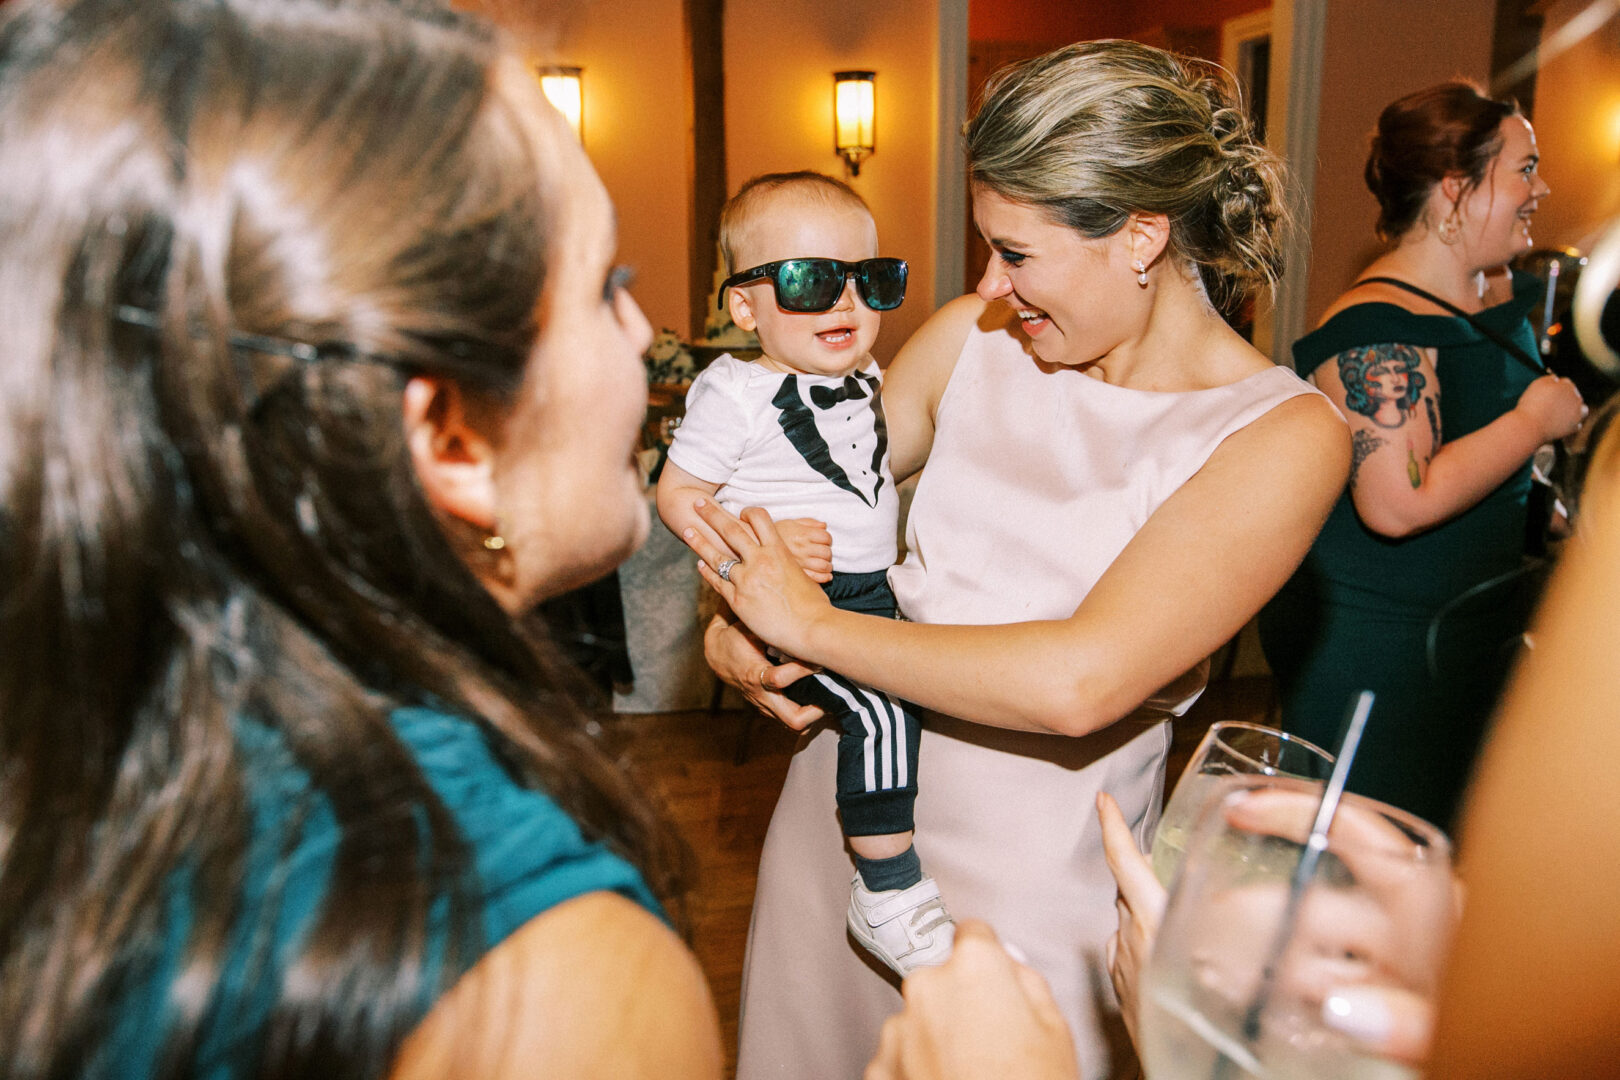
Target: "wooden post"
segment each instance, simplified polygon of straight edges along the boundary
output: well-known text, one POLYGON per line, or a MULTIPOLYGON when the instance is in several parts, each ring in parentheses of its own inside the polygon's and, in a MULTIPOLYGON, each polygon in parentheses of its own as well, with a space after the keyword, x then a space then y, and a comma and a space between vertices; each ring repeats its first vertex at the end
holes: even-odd
POLYGON ((728 194, 724 100, 724 0, 683 0, 691 78, 693 111, 689 169, 692 180, 692 200, 689 215, 689 341, 702 339, 716 261, 719 215, 728 194))

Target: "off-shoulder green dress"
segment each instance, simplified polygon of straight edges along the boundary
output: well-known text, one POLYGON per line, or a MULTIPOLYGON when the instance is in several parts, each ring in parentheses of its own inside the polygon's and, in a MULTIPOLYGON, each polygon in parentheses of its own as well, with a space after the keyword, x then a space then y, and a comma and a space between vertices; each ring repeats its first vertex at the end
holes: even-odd
MULTIPOLYGON (((1445 524, 1399 541, 1375 534, 1359 519, 1347 490, 1300 568, 1260 615, 1261 641, 1279 686, 1283 727, 1329 749, 1337 745, 1349 700, 1362 688, 1377 692, 1376 705, 1350 778, 1350 789, 1399 805, 1445 827, 1452 819, 1527 615, 1524 554, 1531 468, 1528 462, 1477 504, 1445 524)), ((1347 307, 1294 345, 1295 370, 1304 377, 1348 349, 1394 343, 1436 349, 1442 440, 1453 441, 1479 429, 1511 410, 1536 373, 1461 317, 1416 314, 1386 302, 1347 307)), ((1527 317, 1540 283, 1521 274, 1511 299, 1474 317, 1534 358, 1537 344, 1527 317)))

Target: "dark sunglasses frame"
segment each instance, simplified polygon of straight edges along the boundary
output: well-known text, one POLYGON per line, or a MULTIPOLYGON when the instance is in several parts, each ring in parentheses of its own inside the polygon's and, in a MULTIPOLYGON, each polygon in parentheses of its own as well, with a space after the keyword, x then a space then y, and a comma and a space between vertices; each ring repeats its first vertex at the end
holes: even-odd
POLYGON ((852 262, 823 258, 805 257, 770 262, 732 275, 723 282, 717 298, 717 307, 724 308, 726 294, 731 288, 765 279, 771 280, 777 304, 782 310, 795 313, 818 313, 831 310, 842 296, 846 281, 851 277, 855 278, 857 292, 862 302, 872 311, 888 311, 899 307, 904 301, 909 269, 905 260, 890 258, 875 258, 852 262), (795 297, 788 275, 802 268, 804 264, 816 264, 825 271, 824 281, 836 281, 836 288, 823 303, 818 296, 795 297), (894 273, 898 279, 898 296, 890 303, 875 303, 878 286, 874 280, 874 273, 894 273))

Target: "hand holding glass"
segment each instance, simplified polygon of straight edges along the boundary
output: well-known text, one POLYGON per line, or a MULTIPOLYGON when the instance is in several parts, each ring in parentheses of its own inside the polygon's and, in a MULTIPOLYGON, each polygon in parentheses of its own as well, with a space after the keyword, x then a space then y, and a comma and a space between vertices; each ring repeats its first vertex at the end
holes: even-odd
POLYGON ((1318 795, 1335 762, 1334 756, 1307 741, 1270 727, 1244 722, 1223 722, 1212 725, 1198 746, 1173 791, 1158 826, 1150 852, 1155 876, 1168 887, 1181 863, 1189 832, 1205 807, 1233 789, 1250 776, 1306 779, 1318 795))
POLYGON ((1293 790, 1263 778, 1238 781, 1239 788, 1205 809, 1193 833, 1143 981, 1139 1021, 1145 1065, 1153 1080, 1407 1080, 1417 1075, 1411 1068, 1380 1057, 1324 1023, 1322 1012, 1327 997, 1355 987, 1400 991, 1426 998, 1433 996, 1455 920, 1449 842, 1437 828, 1392 807, 1347 793, 1328 834, 1328 846, 1294 910, 1289 910, 1290 883, 1304 849, 1321 791, 1293 790))

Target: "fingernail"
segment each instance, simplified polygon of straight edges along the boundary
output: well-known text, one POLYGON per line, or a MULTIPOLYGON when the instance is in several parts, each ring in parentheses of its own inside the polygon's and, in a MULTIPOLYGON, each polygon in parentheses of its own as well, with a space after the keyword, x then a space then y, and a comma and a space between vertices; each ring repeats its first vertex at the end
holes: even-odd
POLYGON ((687 528, 683 530, 683 538, 690 539, 695 537, 695 529, 691 528, 687 528))
POLYGON ((1323 1002, 1322 1018, 1325 1025, 1357 1040, 1370 1043, 1379 1043, 1389 1039, 1394 1027, 1394 1017, 1384 995, 1379 990, 1364 988, 1348 988, 1330 993, 1323 1002))
POLYGON ((695 501, 693 505, 696 507, 701 507, 706 505, 706 501, 703 497, 698 497, 695 501))
POLYGON ((1027 956, 1023 950, 1014 943, 1004 941, 1002 944, 1004 951, 1013 959, 1017 962, 1026 966, 1031 966, 1027 956))

